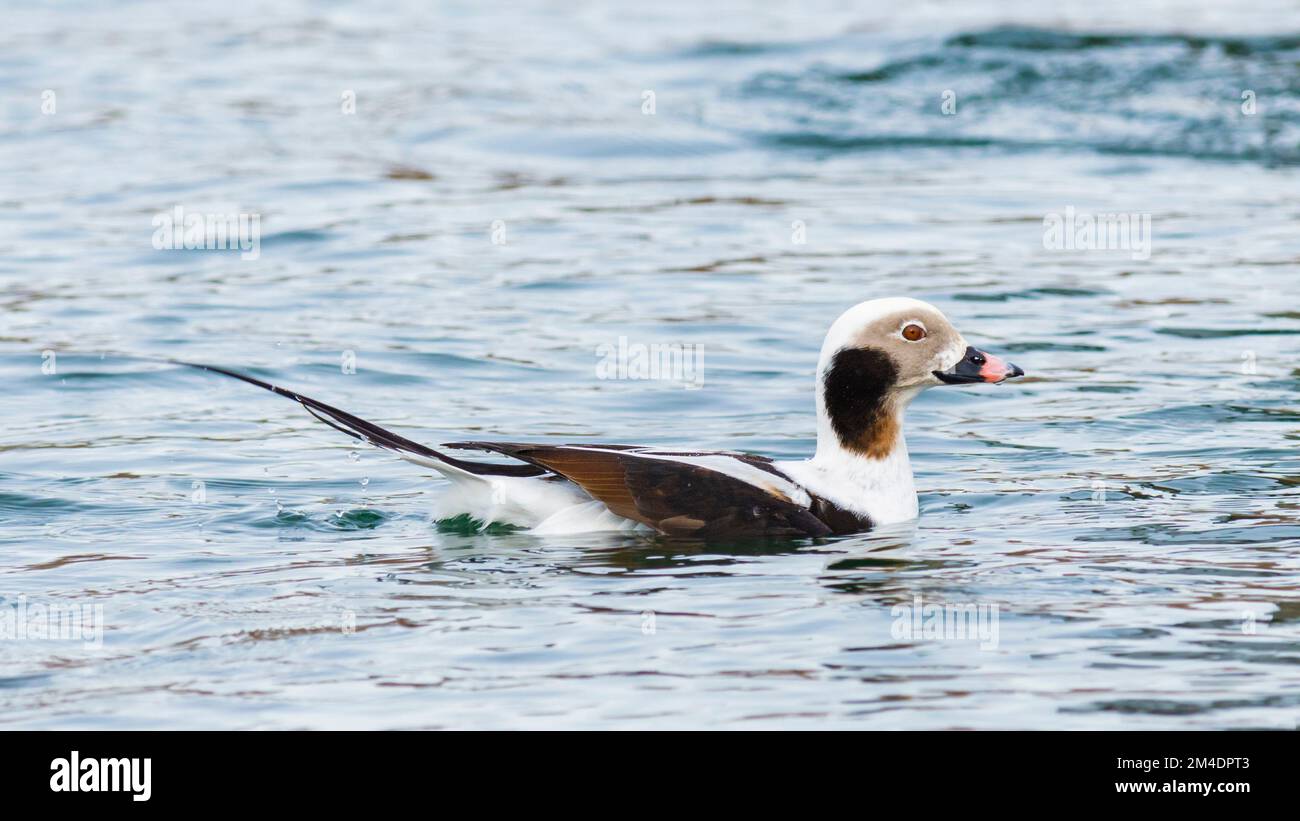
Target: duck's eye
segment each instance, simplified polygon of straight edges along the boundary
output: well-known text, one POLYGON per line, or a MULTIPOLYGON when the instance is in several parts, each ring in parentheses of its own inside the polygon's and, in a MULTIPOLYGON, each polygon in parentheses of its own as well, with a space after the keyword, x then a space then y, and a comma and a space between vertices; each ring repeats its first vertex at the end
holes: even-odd
POLYGON ((908 324, 901 332, 904 339, 914 342, 919 341, 927 336, 926 330, 921 326, 917 324, 908 324))

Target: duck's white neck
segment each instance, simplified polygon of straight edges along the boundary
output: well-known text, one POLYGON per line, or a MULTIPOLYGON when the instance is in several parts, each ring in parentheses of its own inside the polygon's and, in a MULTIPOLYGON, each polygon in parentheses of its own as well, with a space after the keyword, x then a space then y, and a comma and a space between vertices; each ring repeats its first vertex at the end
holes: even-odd
POLYGON ((897 396, 889 404, 888 416, 881 420, 882 433, 887 435, 877 437, 877 444, 868 453, 858 446, 846 446, 832 424, 819 390, 818 395, 818 441, 815 455, 810 460, 782 464, 782 469, 814 493, 833 502, 839 507, 869 516, 877 526, 915 519, 918 514, 917 498, 909 456, 903 432, 902 412, 915 394, 897 396))

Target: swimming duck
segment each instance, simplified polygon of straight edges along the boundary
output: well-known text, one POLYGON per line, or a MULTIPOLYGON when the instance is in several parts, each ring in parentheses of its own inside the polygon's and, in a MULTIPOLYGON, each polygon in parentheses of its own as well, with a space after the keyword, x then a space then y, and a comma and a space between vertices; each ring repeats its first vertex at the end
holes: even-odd
POLYGON ((451 442, 434 449, 301 394, 222 367, 176 362, 243 380, 300 403, 316 418, 347 434, 441 473, 451 485, 438 501, 437 518, 466 514, 479 522, 518 525, 540 535, 610 530, 650 530, 671 536, 694 538, 798 538, 855 533, 917 517, 917 497, 903 430, 904 411, 920 392, 938 386, 1001 382, 1024 374, 1021 368, 969 345, 938 308, 910 297, 865 301, 845 311, 830 327, 820 353, 816 374, 817 446, 812 458, 782 461, 742 452, 681 450, 623 445, 574 444, 570 445, 479 441, 451 442), (491 452, 513 460, 504 464, 457 458, 445 450, 491 452))

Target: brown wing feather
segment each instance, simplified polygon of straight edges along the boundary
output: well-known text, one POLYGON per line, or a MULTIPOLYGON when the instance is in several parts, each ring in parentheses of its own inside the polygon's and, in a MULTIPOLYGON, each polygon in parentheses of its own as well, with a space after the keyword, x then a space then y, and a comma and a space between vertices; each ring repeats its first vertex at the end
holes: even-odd
POLYGON ((552 471, 576 483, 618 515, 647 525, 665 534, 706 538, 729 537, 793 537, 826 535, 832 530, 809 510, 776 493, 706 467, 651 456, 643 450, 624 447, 606 449, 601 446, 562 446, 485 442, 449 443, 446 447, 483 449, 502 453, 552 471))
POLYGON ((576 483, 595 498, 603 502, 618 515, 655 526, 655 522, 648 519, 642 514, 627 480, 623 455, 613 451, 583 450, 558 447, 525 446, 525 449, 508 451, 511 455, 553 471, 576 483))

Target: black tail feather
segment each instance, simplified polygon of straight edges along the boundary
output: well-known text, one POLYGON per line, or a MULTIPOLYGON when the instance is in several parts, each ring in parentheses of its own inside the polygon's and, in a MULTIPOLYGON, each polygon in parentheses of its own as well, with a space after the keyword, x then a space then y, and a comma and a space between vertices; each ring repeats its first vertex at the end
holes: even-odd
POLYGON ((408 453, 438 460, 452 467, 477 475, 515 476, 524 477, 545 474, 547 470, 531 464, 504 465, 473 462, 452 457, 408 439, 372 423, 316 400, 256 378, 220 367, 174 360, 167 360, 174 364, 205 370, 244 381, 300 403, 318 420, 354 438, 392 451, 408 453))

